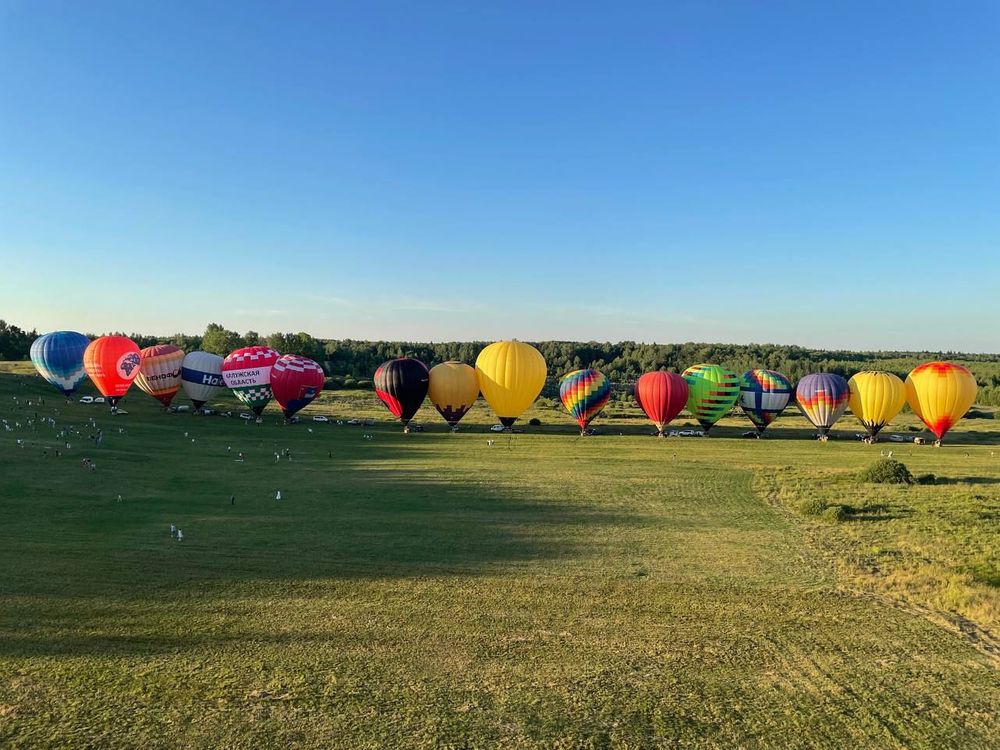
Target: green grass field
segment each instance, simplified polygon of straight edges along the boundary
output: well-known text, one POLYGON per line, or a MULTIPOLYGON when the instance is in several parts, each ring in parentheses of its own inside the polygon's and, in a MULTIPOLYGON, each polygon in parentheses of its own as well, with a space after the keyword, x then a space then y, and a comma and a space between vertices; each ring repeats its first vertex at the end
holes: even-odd
POLYGON ((597 436, 579 439, 570 418, 552 408, 534 408, 544 425, 510 437, 489 434, 489 413, 480 405, 455 435, 425 406, 426 433, 403 435, 369 393, 326 393, 302 415, 378 416, 375 428, 313 423, 285 426, 271 409, 260 426, 233 419, 162 413, 153 400, 133 390, 124 405, 130 414, 112 419, 104 407, 69 404, 19 365, 0 377, 0 415, 11 426, 0 438, 0 748, 74 747, 543 748, 751 747, 812 748, 988 748, 1000 746, 1000 653, 993 635, 1000 623, 1000 434, 990 419, 963 421, 944 447, 862 444, 846 439, 856 429, 846 417, 838 440, 817 444, 799 416, 782 417, 771 440, 740 440, 748 422, 728 418, 712 438, 655 440, 635 410, 614 409, 597 436), (936 484, 907 487, 860 486, 855 473, 890 448, 915 473, 935 473, 936 484), (79 430, 67 452, 56 435, 69 424, 79 430), (91 416, 105 433, 102 448, 88 441, 91 416), (828 505, 844 506, 838 524, 823 519, 828 505), (27 424, 36 411, 58 424, 27 424), (171 540, 170 523, 184 530, 184 542, 171 540), (80 465, 85 455, 98 464, 94 473, 80 465), (293 461, 273 457, 287 447, 293 461))

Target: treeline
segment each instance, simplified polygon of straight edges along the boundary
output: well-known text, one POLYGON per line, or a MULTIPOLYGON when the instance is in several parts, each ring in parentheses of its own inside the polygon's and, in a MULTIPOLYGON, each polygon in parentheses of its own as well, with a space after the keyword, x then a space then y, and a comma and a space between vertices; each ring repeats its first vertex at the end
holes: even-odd
MULTIPOLYGON (((848 377, 864 369, 886 370, 903 377, 919 363, 940 358, 959 362, 971 368, 981 388, 979 403, 1000 406, 1000 355, 974 355, 951 352, 914 352, 892 351, 866 352, 817 350, 787 345, 763 344, 744 345, 691 343, 661 344, 545 341, 533 343, 545 357, 550 375, 544 395, 556 396, 559 377, 572 370, 591 366, 602 371, 614 383, 616 393, 623 396, 630 392, 632 383, 644 372, 661 369, 680 372, 694 363, 709 362, 720 364, 740 373, 753 368, 775 369, 795 380, 811 372, 830 371, 848 377)), ((243 346, 266 345, 282 353, 295 353, 315 360, 323 364, 332 387, 370 387, 374 370, 385 360, 402 356, 415 357, 431 365, 451 359, 472 363, 488 342, 403 342, 318 339, 304 332, 260 334, 252 330, 242 334, 212 322, 202 335, 151 336, 137 333, 127 333, 141 348, 158 343, 172 343, 187 351, 200 349, 223 355, 243 346)), ((0 321, 0 359, 25 359, 36 332, 26 332, 0 321)))

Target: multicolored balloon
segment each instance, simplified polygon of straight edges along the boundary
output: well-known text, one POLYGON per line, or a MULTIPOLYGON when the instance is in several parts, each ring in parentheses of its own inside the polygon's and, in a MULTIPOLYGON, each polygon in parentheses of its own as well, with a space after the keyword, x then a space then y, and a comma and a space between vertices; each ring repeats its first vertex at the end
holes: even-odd
POLYGON ((89 377, 114 410, 119 400, 128 390, 139 373, 141 360, 139 347, 130 339, 124 336, 113 335, 100 337, 89 344, 84 353, 84 366, 89 377))
POLYGON ((45 334, 37 338, 30 347, 30 358, 35 368, 45 380, 68 397, 72 394, 87 377, 83 362, 85 351, 91 340, 84 335, 73 331, 58 331, 45 334))
POLYGON ((785 409, 793 394, 793 387, 789 379, 778 371, 763 369, 756 369, 745 372, 740 379, 739 404, 760 435, 785 409))
POLYGON ((187 354, 182 361, 181 376, 181 385, 186 395, 192 402, 196 410, 201 408, 205 403, 216 396, 225 386, 222 375, 223 357, 212 353, 201 351, 194 351, 187 354))
POLYGON ((938 445, 947 432, 965 415, 975 402, 978 386, 974 375, 963 366, 947 362, 931 362, 920 365, 911 371, 905 381, 906 399, 911 408, 936 437, 938 445))
POLYGON ((560 381, 559 392, 562 403, 581 428, 581 434, 586 434, 586 430, 591 421, 602 411, 609 401, 611 393, 611 382, 599 371, 592 369, 581 369, 570 372, 560 381))
POLYGON ((414 358, 403 357, 387 361, 378 368, 374 375, 374 384, 376 395, 402 424, 405 432, 409 432, 409 423, 422 404, 428 392, 429 378, 428 369, 424 363, 414 358))
POLYGON ((664 427, 680 413, 688 400, 689 390, 686 380, 680 375, 669 372, 657 371, 643 374, 637 381, 634 388, 634 395, 641 408, 657 428, 659 437, 663 437, 664 427))
POLYGON ((313 401, 323 388, 325 377, 321 366, 311 359, 292 354, 286 354, 279 358, 273 366, 270 378, 270 386, 275 399, 281 408, 286 420, 313 401))
POLYGON ((222 367, 222 375, 225 385, 234 391, 235 396, 259 417, 272 397, 270 382, 271 371, 280 354, 267 346, 253 346, 235 350, 224 359, 222 367))
POLYGON ((545 359, 537 349, 525 343, 512 340, 492 343, 483 349, 477 358, 476 369, 480 390, 488 404, 504 426, 509 428, 523 412, 533 404, 544 385, 547 372, 545 359))
POLYGON ((165 407, 169 407, 172 400, 181 388, 181 369, 185 354, 179 347, 167 344, 148 347, 140 350, 140 370, 134 383, 144 392, 161 402, 165 407))
POLYGON ((850 390, 849 405, 852 412, 866 429, 870 438, 873 442, 879 431, 900 412, 906 400, 906 388, 903 381, 892 373, 877 371, 862 371, 849 378, 848 385, 850 390))
POLYGON ((850 389, 846 380, 840 376, 833 373, 815 373, 804 376, 798 383, 796 389, 796 399, 802 413, 818 430, 821 437, 825 438, 829 430, 846 411, 850 394, 850 389))
POLYGON ((457 424, 474 404, 479 395, 479 384, 475 369, 467 364, 456 361, 448 361, 437 365, 430 369, 428 395, 434 406, 451 427, 453 431, 457 429, 457 424))
POLYGON ((683 378, 687 383, 689 391, 687 408, 707 433, 715 423, 729 412, 735 404, 740 394, 740 379, 736 374, 718 365, 710 364, 699 364, 688 368, 683 373, 683 378))

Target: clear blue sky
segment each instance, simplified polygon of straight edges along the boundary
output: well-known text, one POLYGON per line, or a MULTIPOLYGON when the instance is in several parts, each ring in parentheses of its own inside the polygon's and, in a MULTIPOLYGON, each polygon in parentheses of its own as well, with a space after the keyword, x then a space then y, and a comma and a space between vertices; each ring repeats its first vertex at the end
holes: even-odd
POLYGON ((432 340, 506 337, 664 341, 782 342, 824 347, 1000 350, 1000 2, 408 2, 57 2, 5 0, 0 5, 0 316, 25 327, 197 332, 212 320, 242 331, 306 330, 319 336, 432 340))

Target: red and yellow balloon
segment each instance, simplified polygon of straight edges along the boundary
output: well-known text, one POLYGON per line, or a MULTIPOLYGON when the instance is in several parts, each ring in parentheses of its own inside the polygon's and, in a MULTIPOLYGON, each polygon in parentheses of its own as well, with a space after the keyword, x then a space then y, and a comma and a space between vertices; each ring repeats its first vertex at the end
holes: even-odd
POLYGON ((974 404, 978 389, 976 379, 966 367, 948 362, 928 362, 920 365, 910 372, 905 382, 907 403, 941 443, 943 437, 974 404))

